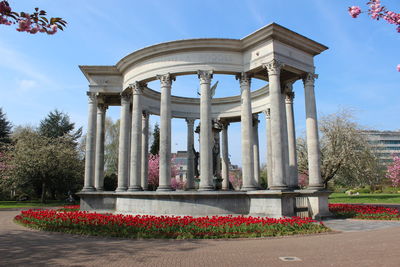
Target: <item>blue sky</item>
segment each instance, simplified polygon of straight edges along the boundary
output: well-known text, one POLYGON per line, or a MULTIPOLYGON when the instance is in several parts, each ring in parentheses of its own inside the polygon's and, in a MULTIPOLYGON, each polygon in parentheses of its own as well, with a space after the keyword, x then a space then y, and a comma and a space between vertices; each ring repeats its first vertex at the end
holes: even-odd
MULTIPOLYGON (((384 130, 400 130, 400 73, 394 69, 400 62, 400 34, 395 31, 395 27, 382 21, 373 21, 364 14, 359 19, 352 19, 347 12, 347 7, 353 5, 365 6, 366 0, 259 0, 180 1, 92 0, 39 0, 35 1, 21 0, 9 0, 16 11, 30 11, 37 6, 46 10, 50 16, 60 16, 69 22, 65 31, 52 36, 19 33, 14 28, 0 25, 0 106, 14 125, 36 125, 52 110, 56 108, 67 113, 78 126, 87 126, 87 82, 77 65, 112 65, 128 54, 140 48, 162 42, 180 39, 209 37, 228 38, 241 38, 270 23, 275 22, 325 45, 330 49, 315 58, 316 71, 319 75, 316 85, 317 108, 320 116, 336 112, 341 108, 352 108, 359 123, 369 128, 384 130)), ((295 107, 297 135, 303 135, 305 128, 305 116, 302 84, 299 80, 295 85, 295 107)), ((180 77, 173 86, 173 94, 195 97, 199 81, 194 77, 180 77)), ((173 131, 172 150, 184 150, 186 143, 186 127, 184 121, 173 119, 173 131)), ((216 96, 239 95, 239 86, 233 78, 219 75, 213 79, 220 81, 216 96)), ((229 133, 231 162, 240 165, 240 147, 236 145, 240 137, 240 123, 232 124, 229 133)), ((265 161, 265 127, 263 114, 261 117, 260 134, 261 161, 265 161)), ((384 0, 384 4, 390 9, 400 12, 400 0, 384 0)), ((119 107, 110 107, 107 115, 115 120, 119 117, 119 107)), ((159 119, 155 116, 151 117, 152 125, 159 119)), ((254 81, 253 89, 262 84, 254 81)), ((158 89, 158 84, 152 82, 153 89, 158 89)))

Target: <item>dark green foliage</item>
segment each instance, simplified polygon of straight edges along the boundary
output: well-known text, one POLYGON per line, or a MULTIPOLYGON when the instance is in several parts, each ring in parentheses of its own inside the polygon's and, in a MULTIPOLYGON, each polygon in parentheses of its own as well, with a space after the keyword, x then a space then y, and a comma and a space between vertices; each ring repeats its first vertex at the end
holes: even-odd
POLYGON ((104 191, 115 191, 117 187, 117 175, 114 173, 109 174, 111 175, 106 175, 104 178, 104 191))
POLYGON ((39 130, 39 134, 50 138, 54 138, 61 137, 65 135, 69 135, 75 141, 81 137, 82 133, 82 128, 77 129, 79 130, 73 131, 76 125, 70 121, 70 119, 68 115, 60 111, 56 110, 50 112, 46 118, 40 122, 39 130))
POLYGON ((153 142, 150 149, 150 153, 153 155, 155 155, 159 154, 160 138, 160 132, 158 124, 156 123, 154 127, 153 136, 153 142))
POLYGON ((0 143, 10 143, 10 135, 12 126, 10 122, 7 119, 5 113, 4 114, 1 107, 0 109, 0 143))

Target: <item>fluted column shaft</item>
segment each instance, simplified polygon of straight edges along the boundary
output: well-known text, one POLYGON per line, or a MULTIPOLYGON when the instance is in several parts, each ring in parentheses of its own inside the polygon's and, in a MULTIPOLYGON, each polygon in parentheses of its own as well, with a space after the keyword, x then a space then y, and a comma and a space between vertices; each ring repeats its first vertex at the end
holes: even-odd
POLYGON ((142 150, 142 106, 141 102, 142 92, 142 85, 140 85, 138 81, 130 85, 130 87, 132 90, 132 113, 131 142, 130 173, 129 182, 129 186, 128 191, 138 191, 142 190, 141 183, 141 168, 142 160, 141 162, 142 150))
POLYGON ((241 137, 242 159, 242 177, 243 181, 242 190, 253 190, 257 188, 257 182, 254 176, 254 165, 253 142, 252 115, 251 104, 251 94, 250 90, 251 78, 245 73, 241 73, 243 74, 237 76, 240 82, 241 94, 241 137))
POLYGON ((272 151, 271 132, 271 125, 270 114, 270 110, 268 107, 264 112, 266 120, 266 126, 267 150, 266 148, 267 155, 266 153, 267 161, 267 179, 268 187, 269 189, 272 185, 272 176, 273 178, 272 169, 272 151))
POLYGON ((260 166, 259 147, 259 143, 258 126, 259 122, 258 118, 258 114, 254 114, 256 115, 253 115, 253 155, 254 161, 254 179, 258 184, 259 185, 261 184, 260 171, 260 166))
POLYGON ((97 109, 96 143, 95 176, 95 187, 97 191, 103 191, 104 187, 104 153, 105 131, 105 117, 107 106, 104 104, 98 104, 97 109))
POLYGON ((126 191, 128 187, 128 179, 129 161, 130 125, 130 114, 131 92, 125 92, 121 94, 120 126, 119 141, 118 164, 118 185, 116 190, 117 192, 122 191, 126 191))
POLYGON ((224 122, 222 128, 222 133, 221 131, 222 136, 221 153, 222 166, 221 175, 222 180, 223 178, 222 185, 222 189, 225 190, 229 190, 229 159, 228 138, 228 129, 229 123, 224 122))
POLYGON ((287 123, 288 135, 288 142, 289 176, 289 182, 288 186, 293 189, 298 188, 298 175, 297 160, 296 143, 295 126, 293 106, 294 92, 287 92, 285 100, 286 108, 287 123))
POLYGON ((198 71, 198 76, 200 80, 200 94, 201 92, 200 101, 200 181, 199 190, 204 190, 206 191, 214 189, 213 182, 212 171, 212 146, 213 142, 211 124, 211 99, 210 88, 211 80, 213 76, 212 71, 198 71))
POLYGON ((187 189, 193 189, 195 188, 194 167, 194 161, 195 157, 194 152, 194 123, 195 119, 191 118, 187 118, 186 120, 187 124, 187 175, 186 180, 187 178, 187 183, 186 185, 187 189))
POLYGON ((82 191, 95 191, 94 184, 95 162, 96 140, 96 116, 97 102, 96 93, 92 92, 87 92, 89 102, 88 103, 88 124, 86 140, 85 164, 85 168, 84 185, 82 191))
POLYGON ((159 186, 157 191, 168 191, 172 190, 171 183, 171 86, 174 79, 170 74, 165 74, 167 75, 157 76, 161 83, 161 90, 160 123, 160 134, 159 167, 159 186))
POLYGON ((283 65, 276 60, 272 60, 271 62, 265 65, 268 72, 269 82, 269 86, 271 113, 271 135, 272 157, 272 171, 273 175, 272 184, 269 189, 279 190, 287 188, 285 175, 286 169, 285 162, 284 139, 288 137, 284 135, 284 126, 282 122, 284 121, 283 117, 284 113, 283 106, 281 102, 283 101, 280 80, 280 72, 283 65))
POLYGON ((148 147, 149 127, 149 118, 150 114, 148 112, 144 111, 143 110, 142 119, 142 144, 141 163, 142 161, 141 168, 141 185, 143 190, 148 190, 148 147))
POLYGON ((304 84, 305 96, 306 118, 306 126, 307 146, 308 156, 309 178, 309 184, 308 188, 313 189, 320 189, 324 188, 323 183, 321 176, 320 155, 320 150, 318 132, 318 127, 316 105, 315 98, 314 85, 315 79, 318 76, 313 73, 308 73, 306 77, 303 80, 304 84))

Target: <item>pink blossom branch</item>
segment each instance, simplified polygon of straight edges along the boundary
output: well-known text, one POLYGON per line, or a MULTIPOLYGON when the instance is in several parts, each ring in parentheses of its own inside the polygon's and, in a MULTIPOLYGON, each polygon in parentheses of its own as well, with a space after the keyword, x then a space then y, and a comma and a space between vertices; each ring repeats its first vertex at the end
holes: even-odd
POLYGON ((15 29, 20 32, 26 32, 31 34, 35 34, 39 32, 44 33, 51 35, 56 33, 58 29, 63 30, 64 27, 66 27, 67 22, 61 18, 46 18, 46 11, 35 8, 35 10, 32 14, 24 12, 13 12, 7 0, 2 0, 4 1, 0 1, 0 24, 9 25, 16 24, 19 26, 15 29))

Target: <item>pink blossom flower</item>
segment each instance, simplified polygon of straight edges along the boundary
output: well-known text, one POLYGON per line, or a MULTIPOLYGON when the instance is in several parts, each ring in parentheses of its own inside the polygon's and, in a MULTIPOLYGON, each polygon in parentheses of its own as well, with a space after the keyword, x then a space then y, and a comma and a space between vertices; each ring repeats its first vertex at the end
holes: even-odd
POLYGON ((31 29, 31 20, 29 19, 27 19, 25 20, 22 19, 18 21, 19 28, 18 26, 17 31, 24 32, 24 31, 29 32, 31 29))
MULTIPOLYGON (((399 71, 400 73, 400 64, 398 64, 397 67, 397 71, 399 71)), ((400 28, 400 27, 399 26, 399 28, 400 28)))
POLYGON ((6 14, 11 12, 11 9, 7 2, 3 1, 1 1, 0 4, 0 13, 2 14, 6 14))
POLYGON ((361 12, 361 11, 360 7, 356 6, 351 6, 353 7, 349 7, 349 13, 353 18, 357 18, 357 17, 361 12))
POLYGON ((54 25, 50 25, 50 28, 51 30, 47 32, 47 33, 51 35, 56 33, 57 31, 57 25, 53 24, 54 25))

